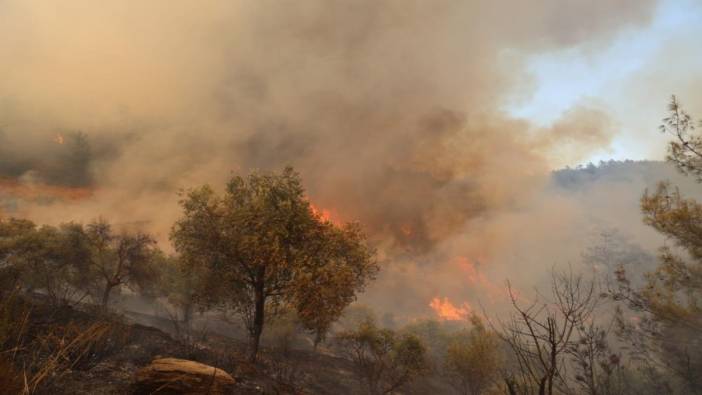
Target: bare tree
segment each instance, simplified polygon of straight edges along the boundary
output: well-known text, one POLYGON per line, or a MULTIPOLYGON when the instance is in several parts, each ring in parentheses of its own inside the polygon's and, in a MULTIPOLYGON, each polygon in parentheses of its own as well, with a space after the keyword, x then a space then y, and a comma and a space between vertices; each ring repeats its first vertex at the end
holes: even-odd
POLYGON ((530 394, 549 395, 559 392, 569 392, 570 384, 567 373, 569 351, 574 347, 579 331, 590 322, 597 302, 594 283, 585 279, 582 275, 575 275, 571 272, 558 274, 554 272, 552 278, 552 301, 545 301, 536 300, 526 306, 522 304, 509 283, 508 288, 513 308, 515 312, 497 331, 498 335, 508 344, 514 355, 515 370, 506 376, 505 383, 510 394, 530 394))

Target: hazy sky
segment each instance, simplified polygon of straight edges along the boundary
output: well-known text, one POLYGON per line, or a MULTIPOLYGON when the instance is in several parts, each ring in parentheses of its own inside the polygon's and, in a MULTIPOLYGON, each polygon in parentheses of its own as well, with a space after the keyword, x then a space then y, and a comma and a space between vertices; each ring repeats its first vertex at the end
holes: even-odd
POLYGON ((677 94, 692 114, 700 114, 702 63, 702 0, 663 0, 657 6, 654 19, 649 25, 632 27, 622 32, 608 44, 594 49, 580 46, 531 56, 528 66, 535 79, 534 95, 507 105, 507 110, 517 116, 524 117, 537 124, 548 125, 569 108, 582 102, 595 103, 604 108, 617 123, 618 131, 611 144, 595 152, 589 159, 595 162, 602 159, 663 159, 666 138, 658 133, 656 127, 665 113, 665 106, 670 95, 677 94))

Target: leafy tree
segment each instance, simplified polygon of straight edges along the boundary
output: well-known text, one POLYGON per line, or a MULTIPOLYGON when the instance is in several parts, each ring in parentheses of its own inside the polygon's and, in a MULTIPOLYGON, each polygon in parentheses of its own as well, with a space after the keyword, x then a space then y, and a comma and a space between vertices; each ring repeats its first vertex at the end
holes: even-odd
POLYGON ((176 332, 180 335, 182 329, 189 331, 191 322, 197 303, 196 287, 198 282, 197 273, 193 272, 193 267, 185 262, 181 257, 171 256, 168 257, 164 256, 158 262, 157 267, 159 271, 158 278, 157 291, 158 295, 165 297, 169 305, 173 307, 173 311, 166 305, 166 311, 171 317, 174 323, 176 332))
MULTIPOLYGON (((702 379, 699 374, 702 369, 702 309, 699 304, 702 300, 702 205, 693 199, 686 198, 672 185, 663 181, 654 191, 646 191, 641 199, 641 207, 644 217, 644 222, 665 236, 671 243, 660 249, 658 266, 653 271, 646 274, 644 286, 634 286, 624 270, 618 273, 618 287, 613 293, 616 299, 627 301, 628 312, 620 311, 618 325, 619 334, 627 343, 633 356, 644 363, 650 372, 671 372, 676 379, 669 388, 675 389, 677 382, 684 387, 677 391, 685 393, 702 393, 702 379)), ((668 147, 668 160, 676 165, 682 172, 702 182, 702 136, 695 133, 695 123, 692 117, 683 110, 674 95, 669 106, 669 116, 663 120, 662 131, 671 134, 673 138, 668 147)))
POLYGON ((116 287, 125 285, 140 289, 149 288, 155 279, 156 272, 152 262, 159 253, 154 240, 148 235, 142 233, 114 235, 109 224, 103 221, 96 221, 85 226, 72 223, 63 224, 58 227, 48 226, 37 227, 30 221, 12 219, 0 221, 0 267, 6 277, 11 272, 27 290, 42 290, 54 303, 63 304, 80 300, 89 293, 93 295, 100 293, 103 307, 107 305, 111 291, 116 287))
POLYGON ((669 113, 668 117, 663 119, 663 124, 658 127, 662 132, 671 135, 673 139, 668 146, 668 154, 667 159, 674 164, 683 174, 692 175, 698 181, 702 181, 702 135, 695 132, 695 121, 681 106, 676 96, 672 96, 671 100, 668 107, 669 113))
POLYGON ((348 224, 341 228, 317 216, 317 222, 313 228, 309 239, 312 258, 303 270, 298 271, 295 280, 291 285, 292 303, 301 324, 314 335, 314 345, 315 349, 325 338, 333 323, 339 319, 346 307, 355 300, 356 293, 362 289, 368 276, 373 275, 376 270, 371 251, 367 246, 359 224, 348 224))
POLYGON ((621 334, 628 340, 637 356, 658 369, 671 372, 685 384, 687 393, 702 393, 702 381, 698 373, 702 368, 702 310, 700 303, 702 296, 702 214, 702 205, 692 199, 685 198, 667 183, 661 183, 654 192, 645 192, 641 202, 645 222, 666 236, 673 244, 660 248, 658 268, 646 275, 645 286, 638 288, 631 287, 629 279, 622 274, 618 296, 628 301, 628 306, 636 315, 636 325, 623 318, 619 320, 621 334))
POLYGON ((278 307, 289 305, 295 309, 305 326, 319 335, 325 333, 329 325, 355 297, 369 279, 373 278, 378 269, 373 250, 369 248, 357 224, 348 224, 340 228, 325 221, 315 214, 305 196, 299 175, 288 167, 280 174, 253 173, 248 178, 234 177, 230 180, 223 195, 219 196, 208 185, 192 190, 181 200, 184 216, 174 225, 171 236, 176 249, 186 260, 204 273, 198 294, 202 303, 233 309, 242 314, 250 339, 250 357, 253 362, 256 358, 267 314, 277 314, 278 307))
POLYGON ((91 252, 89 266, 94 278, 94 286, 101 290, 100 302, 103 307, 108 307, 110 294, 116 288, 124 285, 140 290, 146 289, 155 283, 157 272, 153 264, 160 253, 153 238, 149 235, 141 232, 115 234, 110 224, 103 220, 97 220, 85 226, 85 232, 91 252))
POLYGON ((459 393, 469 395, 478 395, 484 393, 495 381, 500 371, 502 363, 502 345, 498 336, 486 329, 482 322, 477 317, 473 317, 473 328, 469 330, 464 330, 452 336, 446 354, 445 367, 449 380, 459 393))
POLYGON ((354 364, 358 377, 370 394, 386 394, 394 392, 428 372, 425 347, 417 337, 410 334, 400 335, 389 329, 380 329, 371 321, 366 321, 355 330, 343 331, 337 335, 336 340, 341 350, 354 364))
POLYGON ((44 290, 51 301, 57 304, 67 304, 73 301, 80 301, 86 296, 84 284, 89 280, 89 276, 86 263, 89 253, 79 225, 65 224, 57 228, 50 226, 43 226, 22 238, 22 242, 16 246, 16 252, 22 260, 25 267, 23 275, 23 282, 30 287, 44 290))
POLYGON ((0 255, 4 256, 4 266, 8 273, 12 272, 17 280, 28 290, 39 290, 45 293, 51 302, 55 304, 66 304, 80 300, 85 296, 83 284, 90 279, 86 265, 89 251, 82 235, 80 226, 73 224, 64 224, 59 227, 47 226, 37 227, 29 221, 14 220, 5 221, 0 225, 2 236, 0 236, 0 255))

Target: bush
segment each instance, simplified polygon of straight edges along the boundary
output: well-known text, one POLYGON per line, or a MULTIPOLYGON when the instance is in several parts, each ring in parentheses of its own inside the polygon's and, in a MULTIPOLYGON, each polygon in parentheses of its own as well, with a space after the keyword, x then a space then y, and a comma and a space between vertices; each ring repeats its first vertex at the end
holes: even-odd
POLYGON ((426 350, 419 338, 410 334, 399 335, 391 330, 378 328, 373 321, 367 321, 359 326, 356 330, 346 331, 337 335, 337 343, 343 353, 347 355, 355 365, 357 376, 370 394, 384 394, 391 393, 408 384, 418 377, 427 373, 428 369, 426 350))

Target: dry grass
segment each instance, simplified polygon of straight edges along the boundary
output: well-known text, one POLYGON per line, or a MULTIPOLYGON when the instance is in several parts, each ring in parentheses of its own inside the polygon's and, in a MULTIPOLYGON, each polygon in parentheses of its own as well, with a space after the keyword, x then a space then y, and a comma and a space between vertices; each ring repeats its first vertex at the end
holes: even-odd
POLYGON ((122 345, 126 340, 128 333, 116 330, 112 321, 103 319, 86 322, 76 322, 60 323, 49 319, 48 323, 41 325, 33 321, 47 321, 46 312, 32 311, 32 307, 13 291, 2 296, 0 303, 0 388, 6 393, 33 394, 51 386, 52 382, 58 379, 65 373, 73 369, 83 369, 88 368, 122 345))
POLYGON ((96 322, 85 327, 72 323, 37 337, 35 344, 38 348, 35 353, 33 373, 28 381, 29 393, 33 393, 50 378, 55 379, 67 370, 75 368, 82 362, 91 357, 94 352, 100 349, 111 329, 111 324, 102 322, 96 322))

